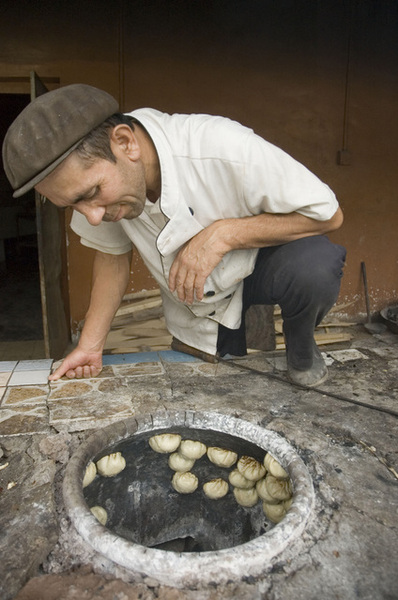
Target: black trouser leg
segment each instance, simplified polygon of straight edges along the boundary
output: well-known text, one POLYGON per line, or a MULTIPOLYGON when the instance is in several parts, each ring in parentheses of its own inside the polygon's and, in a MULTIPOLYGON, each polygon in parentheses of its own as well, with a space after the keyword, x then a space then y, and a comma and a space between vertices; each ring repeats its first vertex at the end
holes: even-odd
POLYGON ((242 324, 238 330, 230 330, 222 326, 219 327, 218 350, 221 356, 227 354, 242 355, 246 353, 244 314, 252 304, 277 304, 281 307, 287 351, 288 362, 293 368, 301 370, 309 369, 312 365, 314 342, 314 328, 324 317, 336 301, 339 291, 345 257, 345 248, 332 243, 324 236, 312 236, 278 246, 260 249, 254 271, 244 282, 242 324))

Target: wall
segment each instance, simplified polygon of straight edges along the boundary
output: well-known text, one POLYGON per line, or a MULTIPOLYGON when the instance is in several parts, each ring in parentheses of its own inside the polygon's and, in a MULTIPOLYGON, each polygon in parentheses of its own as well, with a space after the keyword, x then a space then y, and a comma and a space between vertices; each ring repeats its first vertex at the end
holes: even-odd
MULTIPOLYGON (((119 98, 125 111, 148 105, 169 112, 204 112, 223 115, 239 120, 287 151, 313 171, 336 192, 345 214, 344 227, 330 237, 348 248, 348 258, 339 303, 347 303, 346 316, 364 319, 365 306, 360 266, 361 260, 366 262, 370 290, 371 308, 375 310, 398 301, 397 195, 398 183, 396 160, 398 155, 397 82, 398 19, 396 2, 392 0, 344 0, 337 2, 330 0, 200 0, 156 0, 120 2, 40 2, 33 5, 16 0, 2 3, 0 10, 0 70, 5 75, 25 75, 33 67, 42 76, 60 76, 61 85, 83 82, 102 87, 119 98), (349 165, 338 165, 337 153, 342 150, 349 165)), ((68 249, 72 329, 83 316, 90 282, 89 272, 81 267, 91 256, 70 234, 68 249)))

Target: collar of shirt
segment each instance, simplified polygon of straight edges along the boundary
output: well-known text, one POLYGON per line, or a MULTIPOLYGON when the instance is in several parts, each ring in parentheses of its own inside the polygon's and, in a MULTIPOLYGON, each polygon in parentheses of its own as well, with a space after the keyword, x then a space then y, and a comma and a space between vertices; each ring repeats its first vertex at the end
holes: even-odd
MULTIPOLYGON (((159 208, 165 217, 165 224, 157 239, 157 248, 162 256, 168 256, 174 253, 185 243, 204 228, 193 216, 188 206, 180 194, 178 182, 178 174, 175 168, 171 147, 162 129, 159 125, 159 118, 163 114, 154 109, 138 109, 131 114, 141 123, 152 139, 158 154, 161 172, 162 186, 159 208)), ((146 212, 152 219, 152 213, 146 212)))

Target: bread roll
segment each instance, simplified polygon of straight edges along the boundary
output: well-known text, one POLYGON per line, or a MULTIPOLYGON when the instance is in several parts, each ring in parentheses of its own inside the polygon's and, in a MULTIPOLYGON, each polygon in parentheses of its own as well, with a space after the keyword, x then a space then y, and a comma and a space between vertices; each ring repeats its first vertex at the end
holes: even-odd
POLYGON ((172 480, 172 485, 175 490, 180 493, 185 494, 193 493, 197 489, 198 485, 198 478, 193 473, 189 472, 178 472, 178 471, 174 473, 172 480))
POLYGON ((237 468, 242 475, 247 479, 251 481, 257 481, 265 476, 266 470, 264 466, 258 461, 252 457, 248 456, 242 456, 239 460, 237 464, 237 468))
POLYGON ((205 454, 207 450, 206 445, 199 441, 189 440, 182 440, 179 449, 180 453, 187 458, 196 460, 201 458, 205 454))
POLYGON ((232 466, 236 462, 237 458, 237 454, 231 450, 225 449, 218 447, 209 447, 207 450, 207 455, 210 461, 218 466, 228 468, 232 466))
POLYGON ((216 478, 205 483, 203 486, 204 493, 211 499, 218 499, 223 497, 229 492, 229 487, 227 482, 221 478, 216 478))
POLYGON ((288 500, 292 495, 292 487, 290 479, 285 480, 279 479, 269 474, 268 474, 265 479, 266 488, 270 496, 280 501, 284 500, 288 500))
POLYGON ((266 480, 266 478, 263 478, 256 483, 256 488, 259 498, 269 504, 277 504, 281 501, 270 495, 267 489, 266 480))
POLYGON ((187 458, 178 452, 175 452, 169 455, 168 464, 172 470, 180 472, 186 472, 190 471, 195 463, 195 460, 187 458))
POLYGON ((265 467, 270 474, 278 478, 285 479, 289 477, 288 473, 285 470, 276 459, 274 459, 268 452, 264 459, 263 463, 265 467))
POLYGON ((244 489, 250 489, 254 487, 255 486, 255 482, 247 479, 237 470, 239 469, 235 469, 229 473, 229 481, 231 485, 237 488, 244 489))
POLYGON ((255 505, 258 500, 258 495, 254 486, 253 488, 249 489, 234 488, 233 491, 236 500, 239 505, 246 507, 251 507, 255 505))
POLYGON ((160 434, 153 436, 149 439, 149 444, 153 450, 159 453, 170 453, 176 451, 180 444, 181 440, 181 436, 178 434, 170 434, 166 433, 164 434, 160 434))
POLYGON ((88 486, 95 478, 97 473, 97 470, 94 462, 91 462, 87 465, 83 479, 82 486, 84 488, 88 486))
POLYGON ((96 464, 98 473, 102 475, 107 477, 111 477, 116 475, 122 471, 126 467, 126 462, 120 451, 106 456, 102 457, 96 464))
POLYGON ((91 512, 101 524, 105 526, 105 525, 107 521, 107 513, 105 509, 99 506, 95 506, 90 509, 91 512))

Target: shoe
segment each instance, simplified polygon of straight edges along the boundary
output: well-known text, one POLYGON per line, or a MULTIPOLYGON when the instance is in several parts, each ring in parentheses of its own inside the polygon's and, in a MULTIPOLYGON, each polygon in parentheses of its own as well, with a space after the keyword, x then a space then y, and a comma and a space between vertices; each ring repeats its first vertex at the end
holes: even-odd
POLYGON ((313 363, 310 369, 302 370, 295 369, 288 364, 287 371, 288 378, 294 383, 308 387, 314 387, 326 381, 328 377, 328 370, 321 354, 315 343, 314 348, 313 363))

